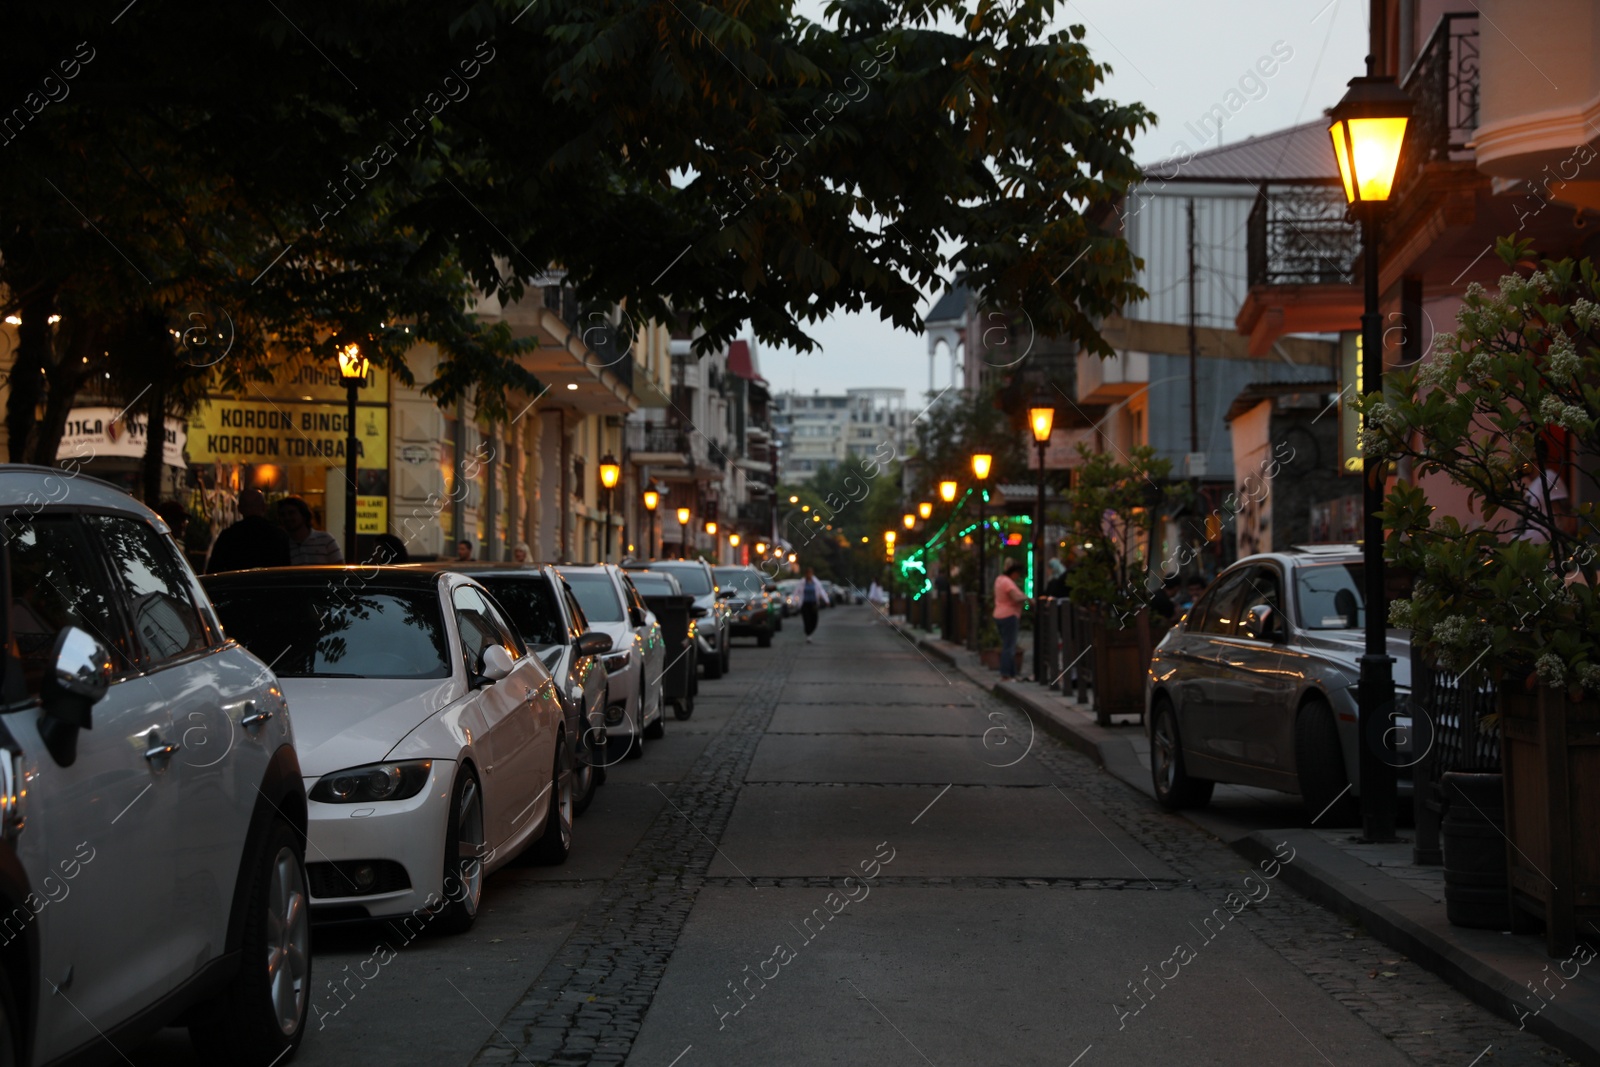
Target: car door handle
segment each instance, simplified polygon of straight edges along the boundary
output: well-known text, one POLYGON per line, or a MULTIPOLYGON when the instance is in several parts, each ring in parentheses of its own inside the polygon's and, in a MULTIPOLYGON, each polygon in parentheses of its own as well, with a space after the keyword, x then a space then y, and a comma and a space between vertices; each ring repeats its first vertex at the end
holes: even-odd
POLYGON ((274 713, 269 710, 258 711, 256 702, 248 699, 244 704, 242 710, 247 713, 240 719, 240 724, 247 729, 262 726, 273 718, 274 713))
POLYGON ((182 748, 181 744, 174 742, 163 742, 156 731, 151 731, 147 736, 148 746, 143 756, 149 761, 163 760, 168 759, 182 748))

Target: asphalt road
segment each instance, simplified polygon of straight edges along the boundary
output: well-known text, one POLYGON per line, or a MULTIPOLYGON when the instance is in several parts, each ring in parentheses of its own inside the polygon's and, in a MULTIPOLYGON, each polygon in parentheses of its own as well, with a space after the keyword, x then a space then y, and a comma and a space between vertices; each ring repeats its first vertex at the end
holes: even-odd
MULTIPOLYGON (((624 1063, 660 1067, 730 1064, 1270 1064, 1561 1063, 1563 1058, 1281 884, 1051 739, 879 623, 870 607, 824 611, 816 643, 804 644, 796 618, 767 650, 740 643, 727 678, 702 684, 694 717, 617 768, 576 830, 574 856, 558 869, 517 862, 488 880, 484 913, 470 935, 403 942, 375 979, 330 990, 396 934, 383 926, 317 930, 313 1003, 319 1008, 295 1063, 314 1065, 624 1063)), ((197 1063, 182 1032, 168 1031, 127 1056, 138 1067, 197 1063)))

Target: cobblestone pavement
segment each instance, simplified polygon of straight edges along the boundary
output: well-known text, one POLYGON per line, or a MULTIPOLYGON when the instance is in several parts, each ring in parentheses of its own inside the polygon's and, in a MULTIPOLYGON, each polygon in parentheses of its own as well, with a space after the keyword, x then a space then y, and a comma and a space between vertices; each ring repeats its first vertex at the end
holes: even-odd
MULTIPOLYGON (((1141 1062, 1116 1023, 1122 1021, 1146 1040, 1189 1022, 1173 1008, 1237 1016, 1239 1040, 1268 1025, 1306 1041, 1270 1054, 1271 1062, 1354 1062, 1344 1047, 1318 1045, 1302 1030, 1372 1034, 1345 1043, 1394 1050, 1414 1064, 1562 1064, 1561 1053, 1491 1013, 1347 922, 1261 875, 1231 850, 1032 727, 1022 713, 916 656, 884 626, 844 626, 830 618, 820 637, 848 638, 850 670, 831 681, 824 649, 802 664, 780 643, 728 722, 677 783, 655 783, 669 801, 565 941, 480 1049, 473 1063, 579 1064, 632 1062, 692 1067, 706 1057, 724 1062, 1024 1062, 1010 1052, 988 1056, 913 1042, 904 1011, 849 984, 871 1010, 849 1026, 875 1026, 887 1035, 881 1049, 839 1044, 807 1025, 799 1042, 786 1038, 789 1016, 819 1011, 807 977, 783 980, 784 1014, 749 1015, 737 1048, 718 1052, 702 1034, 729 1041, 687 989, 704 987, 736 1004, 717 982, 748 962, 740 909, 797 900, 800 913, 841 882, 835 867, 810 861, 817 847, 850 848, 854 827, 783 823, 789 803, 811 815, 859 800, 872 838, 895 803, 920 819, 942 799, 949 820, 966 804, 1035 805, 1065 797, 1079 850, 1100 849, 1122 872, 1079 874, 1019 875, 958 870, 924 874, 911 853, 870 881, 884 903, 848 915, 860 940, 894 927, 896 908, 947 907, 970 928, 998 923, 996 899, 1017 901, 1018 914, 1045 916, 1090 906, 1103 926, 1132 922, 1106 900, 1159 902, 1163 921, 1192 912, 1191 926, 1209 943, 1210 917, 1237 913, 1236 929, 1220 933, 1208 967, 1236 971, 1261 1000, 1227 1000, 1200 979, 1159 978, 1136 948, 1117 969, 1093 971, 1063 955, 1028 980, 1044 1006, 1055 986, 1084 988, 1091 1048, 1040 1045, 1025 1061, 1064 1064, 1095 1049, 1093 1062, 1141 1062), (832 752, 808 755, 832 737, 871 754, 874 741, 928 749, 924 759, 937 765, 942 744, 1002 756, 1025 776, 1013 784, 852 781, 832 752), (912 734, 772 728, 775 711, 802 718, 870 694, 868 709, 952 709, 967 725, 912 734), (1260 961, 1265 949, 1327 997, 1312 1028, 1305 996, 1286 1009, 1284 981, 1260 961), (1252 873, 1270 892, 1241 908, 1240 888, 1252 873), (757 841, 795 841, 792 852, 759 853, 757 841), (1134 1023, 1133 1011, 1158 1000, 1162 1010, 1134 1023), (707 949, 708 930, 728 940, 707 949), (1341 1010, 1361 1025, 1338 1023, 1341 1010)), ((855 961, 927 969, 919 956, 940 936, 929 926, 922 946, 886 937, 883 949, 864 954, 838 940, 807 955, 850 947, 855 961)), ((1171 1062, 1233 1063, 1262 1057, 1213 1042, 1171 1062)), ((1031 918, 1021 932, 992 925, 995 948, 1047 932, 1031 918)), ((974 1008, 970 1028, 1003 1025, 974 1008)), ((810 977, 820 982, 832 960, 818 955, 810 977)), ((962 977, 933 987, 959 989, 962 977)))

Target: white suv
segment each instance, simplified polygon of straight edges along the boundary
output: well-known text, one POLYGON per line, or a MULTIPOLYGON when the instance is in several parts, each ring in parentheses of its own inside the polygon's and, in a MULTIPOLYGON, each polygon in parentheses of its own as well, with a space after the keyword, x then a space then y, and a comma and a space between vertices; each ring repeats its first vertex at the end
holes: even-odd
POLYGON ((0 684, 0 1025, 0 1062, 112 1061, 126 1043, 165 1025, 187 1025, 204 1060, 265 1066, 293 1051, 302 1036, 311 979, 305 855, 306 804, 286 706, 269 667, 224 636, 209 602, 158 516, 107 484, 47 468, 0 466, 0 585, 9 607, 0 620, 6 654, 0 684))

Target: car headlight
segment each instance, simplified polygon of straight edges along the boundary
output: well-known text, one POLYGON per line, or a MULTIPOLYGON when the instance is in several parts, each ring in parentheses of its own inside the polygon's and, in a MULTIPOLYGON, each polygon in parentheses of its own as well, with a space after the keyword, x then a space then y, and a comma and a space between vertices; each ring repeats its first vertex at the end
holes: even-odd
POLYGON ((630 663, 631 650, 626 650, 621 653, 604 657, 603 664, 608 673, 613 673, 625 669, 630 663))
POLYGON ((422 790, 431 775, 431 759, 377 764, 347 769, 324 775, 308 794, 310 799, 326 803, 362 803, 403 800, 414 796, 422 790))

